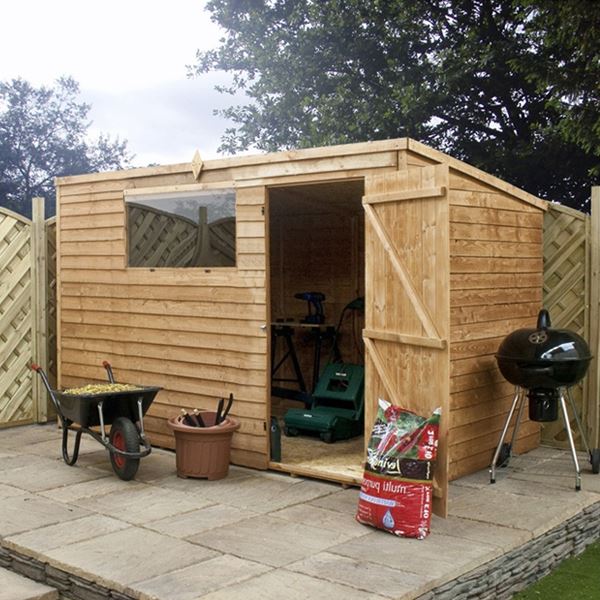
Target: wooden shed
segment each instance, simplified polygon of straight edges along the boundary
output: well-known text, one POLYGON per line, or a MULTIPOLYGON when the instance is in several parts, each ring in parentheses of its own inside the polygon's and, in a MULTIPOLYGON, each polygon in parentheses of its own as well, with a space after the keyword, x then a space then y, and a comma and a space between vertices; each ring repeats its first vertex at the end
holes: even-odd
MULTIPOLYGON (((273 366, 280 361, 281 343, 273 354, 273 329, 279 324, 298 324, 308 307, 294 295, 302 291, 323 292, 326 321, 335 325, 344 306, 355 297, 365 296, 364 316, 352 314, 340 339, 341 353, 365 364, 365 433, 368 438, 379 396, 424 415, 442 406, 441 440, 434 491, 437 513, 445 514, 448 481, 488 466, 514 392, 496 369, 494 354, 501 339, 516 328, 533 326, 542 301, 542 225, 547 203, 503 181, 408 138, 203 161, 198 157, 187 163, 57 179, 58 243, 58 372, 61 387, 103 378, 102 360, 111 360, 119 380, 163 386, 145 422, 153 444, 171 449, 175 443, 165 421, 183 408, 215 409, 217 399, 232 392, 236 398, 232 412, 242 423, 232 442, 232 460, 235 464, 326 478, 352 484, 360 481, 364 439, 329 444, 306 439, 300 457, 286 459, 286 446, 279 462, 270 459, 270 419, 298 402, 271 395, 273 366)), ((299 363, 307 383, 312 380, 315 338, 299 326, 292 332, 299 363)), ((528 421, 521 429, 517 451, 529 450, 539 443, 539 425, 528 421)), ((330 340, 324 335, 322 353, 325 361, 330 340)))

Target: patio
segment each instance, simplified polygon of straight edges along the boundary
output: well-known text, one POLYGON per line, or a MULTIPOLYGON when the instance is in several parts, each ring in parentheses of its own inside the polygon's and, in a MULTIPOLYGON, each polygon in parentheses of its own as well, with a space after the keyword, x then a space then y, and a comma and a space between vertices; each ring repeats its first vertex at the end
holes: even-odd
POLYGON ((592 474, 585 456, 581 456, 583 471, 582 491, 574 492, 574 475, 569 452, 543 447, 512 460, 509 468, 499 470, 496 484, 490 486, 486 470, 450 484, 450 517, 445 520, 433 517, 430 537, 421 541, 398 538, 354 522, 358 489, 317 481, 232 466, 227 479, 213 482, 181 479, 175 475, 175 453, 158 449, 142 461, 135 481, 123 482, 113 475, 106 452, 96 442, 84 436, 78 465, 68 468, 60 457, 60 431, 52 424, 0 430, 0 565, 60 590, 63 598, 165 600, 281 598, 283 593, 288 600, 342 598, 346 600, 510 598, 514 592, 550 571, 558 563, 600 537, 600 477, 592 474))

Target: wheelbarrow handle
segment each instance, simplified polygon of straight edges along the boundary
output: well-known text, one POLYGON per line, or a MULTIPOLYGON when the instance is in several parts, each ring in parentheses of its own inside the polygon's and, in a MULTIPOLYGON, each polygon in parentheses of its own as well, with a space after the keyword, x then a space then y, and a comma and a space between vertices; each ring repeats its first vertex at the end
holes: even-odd
POLYGON ((61 420, 65 420, 58 400, 55 396, 46 374, 41 366, 33 362, 30 366, 32 370, 36 372, 41 378, 54 405, 61 420))
POLYGON ((105 369, 106 369, 109 383, 115 383, 115 380, 111 365, 108 361, 104 360, 102 364, 105 369))

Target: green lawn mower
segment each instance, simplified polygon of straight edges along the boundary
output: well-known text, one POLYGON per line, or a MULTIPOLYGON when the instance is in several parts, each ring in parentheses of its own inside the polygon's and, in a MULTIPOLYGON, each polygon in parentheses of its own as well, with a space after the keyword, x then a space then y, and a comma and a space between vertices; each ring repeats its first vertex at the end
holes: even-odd
POLYGON ((325 366, 313 393, 312 403, 310 409, 289 409, 284 416, 284 433, 288 436, 295 436, 301 433, 318 434, 323 441, 329 443, 358 436, 363 433, 364 409, 364 366, 343 362, 337 345, 338 334, 347 311, 364 311, 364 298, 357 298, 348 304, 343 310, 335 333, 331 361, 325 366))

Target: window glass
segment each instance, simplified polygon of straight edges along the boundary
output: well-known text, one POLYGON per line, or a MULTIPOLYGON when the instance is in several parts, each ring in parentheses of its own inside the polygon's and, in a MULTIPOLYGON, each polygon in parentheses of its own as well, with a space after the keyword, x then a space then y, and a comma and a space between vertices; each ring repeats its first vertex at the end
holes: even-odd
POLYGON ((230 189, 129 196, 126 200, 128 248, 128 266, 133 267, 229 267, 236 265, 235 191, 230 189))

